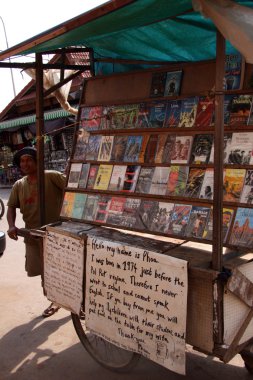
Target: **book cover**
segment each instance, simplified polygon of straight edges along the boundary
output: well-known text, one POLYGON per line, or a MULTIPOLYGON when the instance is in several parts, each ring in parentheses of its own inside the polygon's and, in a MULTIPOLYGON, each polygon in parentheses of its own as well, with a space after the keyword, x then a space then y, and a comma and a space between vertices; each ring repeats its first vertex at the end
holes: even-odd
POLYGON ((189 162, 191 151, 192 144, 193 140, 193 136, 183 136, 179 135, 181 136, 176 136, 176 139, 174 144, 172 148, 171 156, 171 160, 169 161, 173 164, 182 163, 188 164, 189 162))
POLYGON ((98 205, 99 197, 98 195, 87 195, 85 206, 83 214, 83 219, 87 221, 94 221, 97 210, 98 205))
POLYGON ((116 105, 112 107, 111 106, 110 121, 110 128, 113 129, 124 129, 125 125, 126 115, 126 109, 124 105, 116 105))
POLYGON ((77 137, 75 149, 73 158, 77 160, 85 160, 88 146, 89 138, 90 134, 83 129, 84 128, 79 128, 78 132, 77 133, 77 137))
POLYGON ((234 90, 241 89, 243 84, 244 77, 245 63, 244 57, 238 52, 230 54, 226 54, 225 69, 225 89, 228 90, 234 90))
POLYGON ((253 209, 247 208, 238 208, 236 214, 234 222, 232 227, 231 234, 229 241, 229 244, 239 247, 237 246, 248 248, 252 248, 253 244, 253 209))
POLYGON ((155 167, 142 167, 139 174, 137 183, 135 191, 136 193, 140 193, 147 194, 149 193, 152 182, 153 175, 155 170, 155 167))
POLYGON ((125 153, 124 158, 124 162, 138 162, 139 155, 141 150, 142 142, 143 137, 139 135, 135 135, 131 136, 128 136, 127 144, 125 153))
POLYGON ((86 188, 89 189, 93 189, 93 188, 96 178, 99 167, 99 165, 97 164, 92 164, 90 165, 89 174, 88 176, 86 188))
POLYGON ((157 150, 158 141, 159 135, 157 134, 151 134, 148 141, 145 152, 144 157, 144 162, 147 163, 151 164, 155 162, 155 158, 157 150))
POLYGON ((205 172, 201 188, 199 198, 202 199, 207 199, 212 200, 213 198, 214 177, 214 172, 213 168, 207 168, 205 171, 205 172))
POLYGON ((81 108, 80 121, 81 125, 86 131, 99 130, 100 128, 100 123, 103 116, 103 108, 102 106, 98 106, 86 107, 86 106, 81 108))
POLYGON ((224 201, 233 202, 239 202, 240 200, 240 196, 243 188, 244 180, 246 174, 246 170, 245 169, 225 168, 224 172, 223 193, 223 199, 224 201))
POLYGON ((183 74, 182 70, 178 70, 180 71, 175 71, 167 72, 165 85, 164 96, 178 96, 180 92, 182 78, 182 74, 183 74))
POLYGON ((253 132, 239 132, 237 133, 233 133, 232 136, 231 143, 229 147, 227 163, 231 164, 244 165, 248 165, 253 163, 253 158, 252 154, 253 146, 253 132))
POLYGON ((140 103, 139 106, 139 110, 138 114, 137 123, 136 127, 139 128, 149 128, 150 126, 149 118, 150 108, 148 103, 140 103))
POLYGON ((126 165, 114 165, 111 177, 109 184, 108 190, 113 191, 119 191, 123 189, 124 179, 125 181, 125 175, 127 167, 126 165))
POLYGON ((102 109, 103 107, 101 118, 100 125, 100 129, 105 130, 111 129, 110 128, 110 122, 111 106, 103 106, 102 109))
POLYGON ((155 216, 158 213, 159 203, 158 201, 150 200, 146 200, 142 199, 141 202, 139 209, 137 222, 136 227, 137 228, 141 230, 150 230, 152 224, 155 216))
POLYGON ((213 135, 209 134, 198 134, 194 136, 193 144, 192 145, 190 161, 191 164, 195 164, 208 163, 209 161, 210 156, 213 142, 213 135))
POLYGON ((176 135, 168 135, 165 143, 163 152, 162 163, 169 164, 171 163, 171 159, 172 153, 173 152, 176 140, 176 135))
POLYGON ((155 167, 155 170, 152 177, 151 185, 149 193, 151 194, 158 195, 164 195, 166 194, 167 186, 168 179, 170 171, 170 167, 157 167, 159 166, 155 167))
POLYGON ((182 100, 180 116, 178 127, 183 128, 190 128, 194 126, 196 117, 198 101, 198 97, 189 97, 191 98, 186 98, 182 100))
MULTIPOLYGON (((234 213, 234 210, 229 208, 223 208, 222 218, 223 238, 223 243, 226 243, 228 236, 234 213)), ((205 228, 202 238, 208 240, 212 240, 213 236, 213 210, 211 207, 209 215, 205 228)))
POLYGON ((199 99, 197 107, 196 115, 195 126, 201 128, 205 128, 210 126, 212 122, 214 113, 214 98, 212 98, 208 96, 201 96, 199 99))
POLYGON ((107 223, 110 224, 117 225, 121 225, 121 217, 123 213, 125 203, 127 198, 125 197, 112 197, 109 208, 108 209, 107 223))
POLYGON ((87 197, 87 194, 79 193, 75 193, 74 201, 73 206, 71 217, 75 219, 79 219, 80 220, 82 219, 84 210, 87 197))
POLYGON ((253 170, 250 169, 246 171, 246 173, 243 188, 240 200, 240 204, 241 203, 253 204, 253 170))
POLYGON ((141 202, 141 200, 140 199, 132 198, 127 198, 125 203, 124 204, 123 211, 120 222, 120 225, 129 228, 135 228, 137 223, 139 210, 141 202))
POLYGON ((70 218, 72 214, 73 206, 75 197, 75 193, 66 191, 68 192, 66 192, 64 193, 64 197, 62 206, 60 214, 61 217, 68 217, 70 218))
POLYGON ((125 123, 124 128, 127 129, 136 128, 138 122, 139 108, 139 104, 132 104, 128 105, 125 105, 125 112, 126 114, 125 119, 125 123))
POLYGON ((229 123, 230 126, 236 126, 247 125, 250 120, 250 113, 252 105, 253 96, 251 95, 245 95, 239 94, 241 95, 234 95, 232 99, 230 110, 230 114, 229 123))
POLYGON ((167 186, 167 189, 166 194, 172 196, 183 196, 184 194, 188 176, 189 171, 189 167, 187 166, 171 165, 170 170, 167 186))
POLYGON ((134 192, 136 187, 137 181, 141 167, 137 165, 128 165, 126 170, 124 182, 122 191, 127 192, 134 192))
POLYGON ((152 72, 150 91, 150 97, 163 97, 164 95, 165 90, 165 86, 167 74, 166 72, 154 72, 153 74, 152 72))
POLYGON ((123 161, 127 145, 128 136, 124 135, 115 135, 114 138, 113 145, 111 153, 111 157, 110 161, 117 162, 121 162, 123 161))
POLYGON ((202 184, 203 182, 205 171, 205 169, 199 168, 190 168, 186 185, 184 195, 186 197, 198 198, 200 193, 202 184))
POLYGON ((102 136, 100 146, 97 160, 100 161, 110 161, 113 144, 114 136, 104 135, 106 136, 102 136))
POLYGON ((198 206, 192 206, 192 207, 188 224, 186 230, 186 236, 191 237, 198 238, 202 238, 209 215, 210 211, 210 208, 206 207, 198 206))
POLYGON ((105 223, 107 220, 109 209, 111 201, 111 197, 109 196, 101 195, 103 196, 99 196, 97 206, 96 213, 94 217, 94 221, 100 223, 105 223))
POLYGON ((214 137, 213 140, 210 154, 208 163, 211 164, 212 163, 213 165, 214 161, 214 137))
POLYGON ((227 164, 228 162, 228 158, 231 152, 232 135, 232 133, 225 133, 224 136, 224 153, 223 151, 224 157, 223 155, 224 159, 224 164, 227 164))
POLYGON ((167 102, 162 100, 160 101, 152 102, 150 105, 149 123, 151 128, 159 128, 163 127, 164 122, 165 118, 167 103, 167 102))
POLYGON ((90 164, 88 163, 83 163, 82 166, 80 175, 78 183, 78 188, 86 188, 89 172, 90 168, 90 164))
POLYGON ((92 160, 96 161, 98 157, 99 150, 102 137, 101 135, 90 135, 89 142, 88 140, 88 145, 86 153, 86 160, 92 160))
POLYGON ((78 187, 78 183, 82 167, 82 163, 72 163, 70 169, 68 181, 67 187, 73 188, 77 188, 78 187))
POLYGON ((158 139, 156 152, 155 157, 155 162, 156 164, 163 163, 163 158, 165 146, 166 143, 168 138, 168 134, 167 134, 162 133, 158 135, 158 139))
POLYGON ((181 100, 174 100, 168 102, 166 112, 165 118, 164 127, 177 127, 179 123, 181 111, 181 104, 182 104, 181 100))
POLYGON ((99 167, 95 181, 93 188, 95 190, 107 190, 111 177, 113 166, 113 165, 100 164, 99 167))
POLYGON ((169 229, 169 226, 172 213, 174 207, 174 203, 158 202, 158 206, 156 210, 156 215, 155 213, 154 218, 150 228, 151 231, 159 232, 163 233, 167 233, 169 229))
POLYGON ((179 236, 184 237, 186 233, 186 229, 189 221, 191 209, 192 207, 191 205, 179 204, 175 204, 172 212, 168 231, 169 234, 173 234, 179 236))
POLYGON ((224 124, 227 125, 229 124, 230 114, 231 106, 234 95, 230 94, 226 94, 224 97, 224 124))
POLYGON ((150 136, 149 134, 145 133, 143 136, 141 148, 139 155, 138 162, 140 163, 144 163, 145 161, 145 154, 149 140, 150 136))

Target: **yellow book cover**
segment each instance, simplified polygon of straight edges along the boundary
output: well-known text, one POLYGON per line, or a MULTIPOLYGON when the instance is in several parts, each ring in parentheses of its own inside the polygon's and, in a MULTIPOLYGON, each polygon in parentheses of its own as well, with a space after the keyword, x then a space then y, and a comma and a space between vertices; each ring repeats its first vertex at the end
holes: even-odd
POLYGON ((94 185, 93 189, 96 190, 107 190, 107 188, 108 188, 111 176, 113 167, 113 165, 100 164, 94 185))

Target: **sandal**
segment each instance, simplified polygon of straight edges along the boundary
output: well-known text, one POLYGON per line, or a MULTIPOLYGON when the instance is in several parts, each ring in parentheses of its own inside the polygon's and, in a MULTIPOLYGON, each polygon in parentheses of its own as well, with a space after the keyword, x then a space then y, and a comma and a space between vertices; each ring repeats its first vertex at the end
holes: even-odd
POLYGON ((60 308, 61 307, 57 306, 53 303, 51 303, 49 307, 43 311, 45 312, 42 313, 42 317, 45 318, 49 317, 56 313, 60 308))

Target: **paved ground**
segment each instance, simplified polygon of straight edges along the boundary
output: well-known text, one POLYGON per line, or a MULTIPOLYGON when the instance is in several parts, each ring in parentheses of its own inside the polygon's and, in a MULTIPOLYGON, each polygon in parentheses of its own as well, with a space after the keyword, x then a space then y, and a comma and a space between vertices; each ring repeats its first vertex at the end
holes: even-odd
MULTIPOLYGON (((7 239, 7 248, 0 262, 0 380, 39 380, 44 379, 51 380, 88 380, 100 378, 107 380, 157 380, 165 379, 176 380, 183 379, 198 380, 202 379, 209 380, 245 380, 250 378, 239 354, 226 366, 217 359, 200 354, 187 347, 187 377, 174 374, 164 368, 142 358, 137 366, 131 373, 123 374, 112 373, 98 365, 86 352, 77 338, 68 312, 62 309, 50 319, 44 319, 40 317, 41 312, 48 306, 48 300, 43 296, 39 278, 27 278, 24 269, 24 246, 21 239, 17 242, 7 239)), ((8 189, 0 189, 0 195, 6 202, 9 193, 8 189)), ((4 216, 0 223, 0 230, 7 231, 7 224, 4 216)), ((19 226, 22 227, 22 221, 18 214, 19 226)))

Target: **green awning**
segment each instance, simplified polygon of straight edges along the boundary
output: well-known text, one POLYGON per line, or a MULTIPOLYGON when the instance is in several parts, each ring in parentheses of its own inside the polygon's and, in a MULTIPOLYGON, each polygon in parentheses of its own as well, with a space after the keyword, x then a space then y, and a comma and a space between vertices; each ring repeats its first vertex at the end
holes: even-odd
MULTIPOLYGON (((11 128, 21 127, 26 125, 33 124, 36 122, 36 114, 31 114, 33 115, 29 115, 18 118, 13 119, 1 122, 0 123, 0 131, 11 128)), ((54 109, 56 110, 49 111, 44 113, 44 121, 67 117, 69 116, 73 116, 74 115, 70 113, 63 109, 54 109)))

